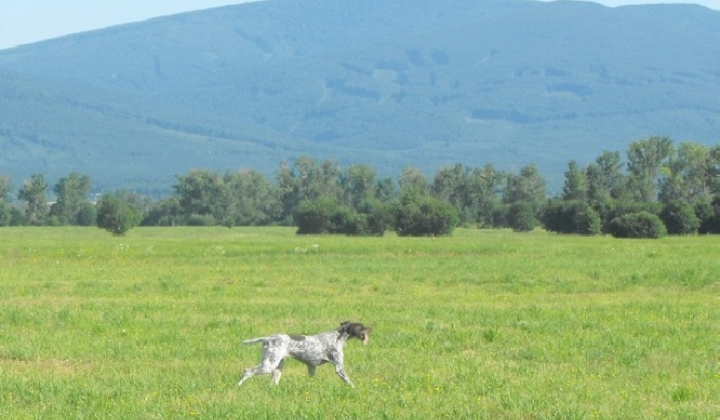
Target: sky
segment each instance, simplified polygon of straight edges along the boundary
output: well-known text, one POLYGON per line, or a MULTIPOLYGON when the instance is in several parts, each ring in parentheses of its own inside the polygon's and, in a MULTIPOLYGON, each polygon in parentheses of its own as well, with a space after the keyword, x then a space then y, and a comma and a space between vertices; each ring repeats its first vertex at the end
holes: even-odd
MULTIPOLYGON (((139 21, 155 17, 258 0, 0 0, 0 49, 4 49, 74 33, 103 28, 115 25, 139 21)), ((595 0, 595 2, 610 6, 656 3, 697 3, 720 11, 720 0, 595 0)))

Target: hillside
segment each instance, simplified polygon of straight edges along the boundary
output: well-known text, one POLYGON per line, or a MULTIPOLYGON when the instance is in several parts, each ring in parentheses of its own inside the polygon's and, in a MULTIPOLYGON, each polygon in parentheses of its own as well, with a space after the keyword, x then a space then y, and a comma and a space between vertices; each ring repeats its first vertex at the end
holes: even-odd
POLYGON ((590 161, 604 150, 624 150, 630 141, 653 134, 715 145, 720 137, 720 12, 689 5, 636 6, 611 9, 596 4, 572 2, 544 3, 520 0, 450 0, 425 4, 410 0, 268 0, 161 18, 0 51, 0 173, 11 174, 16 182, 32 173, 44 173, 52 180, 73 170, 90 174, 99 189, 130 188, 145 192, 167 192, 175 176, 193 167, 234 170, 250 167, 272 174, 283 162, 302 154, 338 160, 341 164, 370 163, 381 175, 394 176, 406 165, 418 166, 431 176, 439 166, 460 162, 473 167, 491 163, 509 171, 534 162, 553 185, 561 182, 568 160, 590 161))

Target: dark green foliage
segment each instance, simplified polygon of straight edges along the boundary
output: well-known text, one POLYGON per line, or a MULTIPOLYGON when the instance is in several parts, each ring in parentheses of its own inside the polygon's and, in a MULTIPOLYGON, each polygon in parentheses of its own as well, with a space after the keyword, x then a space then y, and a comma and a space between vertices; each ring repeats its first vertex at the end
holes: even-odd
POLYGON ((634 213, 629 213, 612 220, 609 227, 610 234, 617 238, 647 238, 654 239, 661 238, 667 235, 667 230, 661 219, 657 215, 644 211, 634 213))
POLYGON ((696 233, 700 225, 700 221, 696 215, 693 206, 684 202, 674 201, 665 205, 660 214, 660 218, 664 223, 669 234, 680 235, 686 235, 696 233))
POLYGON ((105 194, 99 200, 97 206, 97 226, 108 231, 117 236, 122 236, 135 225, 135 214, 129 204, 114 194, 105 194))
POLYGON ((367 234, 373 236, 383 236, 386 230, 392 228, 393 219, 392 206, 388 204, 379 201, 375 201, 369 205, 367 214, 366 212, 366 224, 367 234))
POLYGON ((491 226, 499 228, 509 228, 509 222, 508 215, 509 213, 510 205, 501 203, 493 207, 492 216, 492 222, 491 226))
POLYGON ((658 202, 644 203, 646 202, 624 201, 620 201, 612 200, 605 204, 608 206, 597 213, 602 214, 603 224, 603 232, 607 233, 611 233, 610 229, 610 225, 614 219, 632 213, 647 212, 655 215, 659 215, 662 208, 662 204, 658 202))
POLYGON ((535 214, 534 206, 528 202, 517 202, 512 204, 511 204, 508 210, 507 218, 508 226, 515 231, 524 232, 533 230, 538 225, 538 221, 535 214))
MULTIPOLYGON (((56 195, 56 201, 51 208, 50 215, 57 218, 60 224, 78 224, 78 214, 83 204, 87 202, 87 196, 91 189, 91 181, 89 176, 73 172, 68 177, 64 177, 55 185, 53 190, 56 195)), ((94 219, 90 224, 94 224, 94 219)), ((86 214, 83 217, 91 215, 86 214)))
POLYGON ((75 215, 75 219, 73 224, 80 226, 92 226, 96 224, 97 214, 97 209, 95 205, 89 202, 84 202, 79 204, 78 210, 75 215))
POLYGON ((48 186, 45 180, 44 174, 33 174, 30 179, 25 181, 22 188, 18 193, 18 199, 26 202, 25 213, 25 218, 27 224, 34 225, 40 225, 44 224, 47 217, 47 190, 48 186))
POLYGON ((5 203, 7 202, 13 187, 11 181, 11 177, 7 175, 0 175, 0 203, 5 203))
POLYGON ((543 211, 541 219, 546 230, 559 233, 570 233, 588 235, 595 235, 601 233, 602 223, 599 215, 597 211, 584 201, 552 201, 548 203, 543 211))
POLYGON ((187 226, 212 226, 216 225, 214 217, 210 214, 206 214, 202 215, 198 214, 191 214, 187 219, 187 226))
POLYGON ((187 224, 187 218, 177 198, 175 197, 170 197, 156 203, 149 211, 147 215, 142 222, 142 226, 172 226, 187 224))
POLYGON ((326 197, 321 197, 314 201, 305 201, 300 204, 294 218, 295 223, 298 227, 297 234, 338 234, 359 235, 367 233, 367 224, 366 217, 353 211, 346 206, 338 203, 326 197))
POLYGON ((720 233, 720 197, 713 200, 712 204, 698 205, 695 208, 696 213, 701 222, 697 232, 704 234, 716 234, 720 233))
POLYGON ((1 200, 0 201, 0 227, 4 227, 9 225, 11 220, 11 206, 5 203, 1 200))
POLYGON ((0 201, 0 227, 15 226, 21 226, 26 224, 24 215, 22 211, 14 206, 0 201))
POLYGON ((394 229, 399 236, 439 236, 450 235, 460 221, 457 212, 453 206, 446 202, 424 195, 416 194, 410 194, 402 198, 401 201, 396 207, 394 213, 394 229))
POLYGON ((10 226, 21 226, 26 225, 26 221, 25 218, 24 213, 17 208, 13 206, 10 210, 11 215, 10 222, 10 226))

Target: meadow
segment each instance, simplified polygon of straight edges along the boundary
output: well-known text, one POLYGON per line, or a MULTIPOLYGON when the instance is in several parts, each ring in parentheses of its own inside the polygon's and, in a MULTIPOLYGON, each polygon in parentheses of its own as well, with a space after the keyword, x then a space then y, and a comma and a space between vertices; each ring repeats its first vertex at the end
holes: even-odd
POLYGON ((561 236, 537 231, 523 234, 508 231, 459 229, 449 238, 296 236, 291 228, 135 228, 122 238, 94 228, 4 228, 0 230, 0 419, 430 419, 718 419, 720 408, 720 236, 670 237, 659 240, 621 240, 608 237, 561 236), (272 387, 268 376, 256 377, 237 387, 242 369, 258 363, 261 347, 241 345, 241 340, 278 332, 313 333, 335 329, 341 320, 358 320, 375 328, 368 347, 355 340, 346 346, 346 369, 357 388, 348 388, 328 365, 319 367, 317 377, 308 378, 303 364, 289 360, 279 386, 272 387))

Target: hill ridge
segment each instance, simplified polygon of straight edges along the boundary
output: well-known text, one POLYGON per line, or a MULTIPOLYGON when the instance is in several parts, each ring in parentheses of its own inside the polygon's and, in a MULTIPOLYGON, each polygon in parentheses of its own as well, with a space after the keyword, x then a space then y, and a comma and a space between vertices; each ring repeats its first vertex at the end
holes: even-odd
POLYGON ((557 186, 569 160, 589 161, 604 150, 624 150, 629 141, 652 135, 668 135, 676 141, 690 140, 710 144, 718 141, 720 73, 720 12, 689 4, 609 8, 594 3, 454 0, 450 2, 422 4, 406 0, 356 2, 348 0, 270 0, 173 15, 74 35, 0 51, 0 168, 18 180, 34 172, 60 177, 74 170, 90 174, 99 189, 124 187, 139 190, 168 190, 175 176, 193 167, 228 170, 251 167, 272 174, 282 162, 304 154, 346 163, 369 163, 383 175, 396 176, 405 165, 417 166, 430 175, 441 166, 460 162, 474 167, 490 163, 511 170, 533 162, 557 186))

